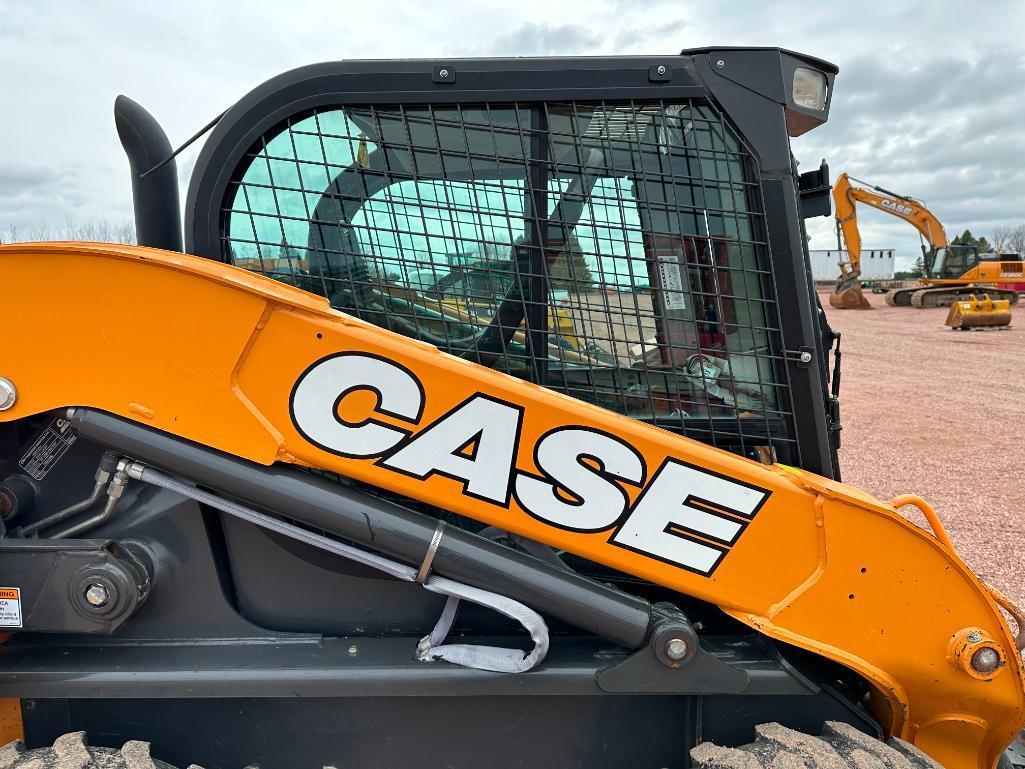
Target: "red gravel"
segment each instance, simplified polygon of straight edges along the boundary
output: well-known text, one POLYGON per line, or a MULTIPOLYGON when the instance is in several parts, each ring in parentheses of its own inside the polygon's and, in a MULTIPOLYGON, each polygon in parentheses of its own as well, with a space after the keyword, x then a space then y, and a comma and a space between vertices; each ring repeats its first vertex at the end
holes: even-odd
MULTIPOLYGON (((1022 430, 1025 411, 1025 305, 1016 305, 1010 330, 955 332, 943 326, 947 309, 888 308, 883 296, 866 293, 875 310, 836 310, 828 306, 828 294, 820 294, 831 325, 843 334, 841 399, 842 431, 841 465, 843 480, 887 500, 901 493, 917 493, 932 503, 966 563, 984 579, 1008 594, 1020 606, 1025 606, 1025 437, 1022 430)), ((924 520, 913 508, 908 517, 924 527, 924 520)))

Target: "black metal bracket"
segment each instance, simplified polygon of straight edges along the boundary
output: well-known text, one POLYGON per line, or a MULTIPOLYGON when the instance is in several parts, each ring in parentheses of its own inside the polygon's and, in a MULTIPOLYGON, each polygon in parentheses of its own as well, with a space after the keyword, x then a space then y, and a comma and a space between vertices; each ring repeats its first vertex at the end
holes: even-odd
POLYGON ((624 660, 597 673, 596 678, 598 688, 609 693, 703 694, 811 694, 818 691, 818 687, 783 660, 774 648, 767 647, 762 639, 749 637, 715 645, 708 639, 701 639, 693 625, 677 607, 665 603, 654 606, 653 621, 646 646, 635 652, 624 660))
POLYGON ((697 641, 691 649, 692 657, 682 665, 671 667, 661 660, 652 646, 639 650, 618 664, 597 673, 597 682, 600 689, 610 693, 723 694, 738 694, 748 690, 749 678, 745 671, 735 668, 709 653, 697 641))
POLYGON ((802 218, 825 217, 832 213, 831 200, 831 184, 828 163, 823 159, 819 169, 799 174, 799 205, 802 218))
POLYGON ((648 69, 648 78, 650 82, 671 82, 673 76, 672 67, 668 64, 651 65, 648 69))
POLYGON ((153 561, 145 549, 138 545, 109 540, 0 540, 0 571, 5 588, 18 588, 22 626, 8 629, 40 632, 110 634, 127 620, 144 602, 150 591, 153 579, 153 561))
POLYGON ((440 84, 452 84, 456 82, 456 70, 450 65, 437 65, 432 68, 432 82, 440 84))
POLYGON ((612 693, 710 693, 715 692, 733 694, 743 692, 748 686, 748 676, 743 670, 738 670, 708 654, 702 647, 696 630, 685 615, 674 605, 662 603, 655 606, 646 645, 623 661, 597 673, 597 684, 602 690, 612 693))

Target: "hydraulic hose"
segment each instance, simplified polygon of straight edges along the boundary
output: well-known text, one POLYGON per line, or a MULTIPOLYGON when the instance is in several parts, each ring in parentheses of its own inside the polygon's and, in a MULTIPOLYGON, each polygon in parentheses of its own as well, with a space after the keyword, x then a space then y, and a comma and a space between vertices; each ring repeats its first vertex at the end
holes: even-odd
MULTIPOLYGON (((260 510, 270 511, 412 565, 422 564, 438 525, 435 518, 297 469, 275 465, 267 468, 90 408, 69 409, 68 418, 81 436, 139 461, 167 471, 260 510)), ((653 615, 652 605, 645 600, 452 526, 448 527, 433 557, 433 572, 454 580, 505 596, 632 650, 644 644, 653 615)))

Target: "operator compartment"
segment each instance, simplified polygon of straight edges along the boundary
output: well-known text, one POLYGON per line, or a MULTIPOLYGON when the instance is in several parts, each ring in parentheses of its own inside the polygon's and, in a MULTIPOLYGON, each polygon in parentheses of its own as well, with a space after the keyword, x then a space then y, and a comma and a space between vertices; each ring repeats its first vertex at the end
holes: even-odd
POLYGON ((466 359, 761 461, 797 462, 795 432, 756 162, 734 128, 703 98, 622 102, 570 102, 325 106, 293 115, 263 134, 237 166, 225 193, 221 219, 221 259, 327 297, 334 308, 466 359))

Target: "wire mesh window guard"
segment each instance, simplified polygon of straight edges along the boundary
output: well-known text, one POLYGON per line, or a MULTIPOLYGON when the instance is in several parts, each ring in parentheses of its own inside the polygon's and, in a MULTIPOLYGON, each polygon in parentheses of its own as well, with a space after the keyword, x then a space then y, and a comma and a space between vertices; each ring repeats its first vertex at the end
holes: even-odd
POLYGON ((717 112, 699 99, 672 103, 547 103, 450 106, 341 107, 297 115, 266 135, 239 165, 222 210, 223 250, 228 261, 328 297, 336 308, 454 354, 597 404, 754 457, 794 460, 793 424, 755 164, 742 143, 717 112))

